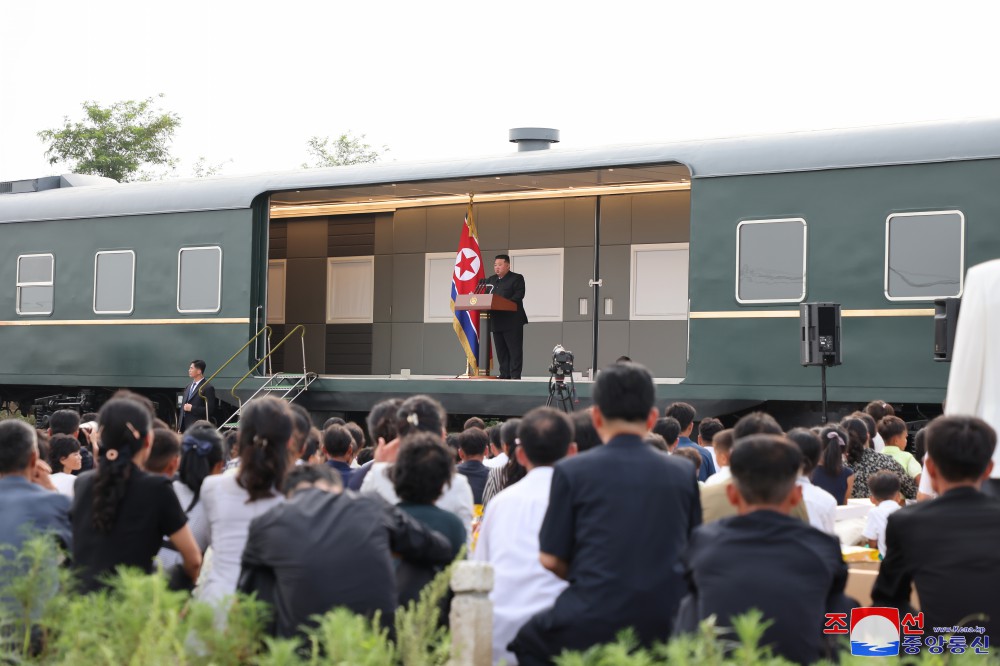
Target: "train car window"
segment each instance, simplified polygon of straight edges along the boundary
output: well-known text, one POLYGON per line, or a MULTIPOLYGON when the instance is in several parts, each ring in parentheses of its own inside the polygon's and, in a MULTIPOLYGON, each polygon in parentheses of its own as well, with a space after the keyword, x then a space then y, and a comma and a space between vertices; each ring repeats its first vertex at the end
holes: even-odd
POLYGON ((134 301, 135 255, 133 250, 98 251, 95 256, 94 299, 93 307, 95 314, 132 314, 134 301))
POLYGON ((47 315, 52 313, 54 296, 54 254, 28 254, 18 256, 17 265, 16 288, 17 293, 16 304, 16 314, 21 315, 47 315))
POLYGON ((372 323, 374 306, 374 256, 347 257, 328 258, 327 305, 327 323, 333 324, 356 323, 372 323))
POLYGON ((221 306, 222 249, 217 246, 180 248, 178 255, 177 311, 181 313, 218 313, 221 306))
POLYGON ((888 216, 886 224, 885 297, 891 301, 923 301, 960 296, 963 289, 964 263, 964 213, 955 210, 908 213, 899 213, 888 216))
POLYGON ((750 220, 740 222, 737 226, 736 300, 741 304, 802 302, 806 294, 806 269, 807 225, 803 218, 790 219, 750 220))

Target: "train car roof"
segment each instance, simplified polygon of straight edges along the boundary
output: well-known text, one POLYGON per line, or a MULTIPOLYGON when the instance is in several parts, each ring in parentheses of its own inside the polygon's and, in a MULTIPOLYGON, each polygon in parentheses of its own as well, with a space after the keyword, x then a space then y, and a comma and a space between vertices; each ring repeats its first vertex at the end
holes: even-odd
POLYGON ((804 132, 671 143, 638 144, 584 149, 557 148, 487 157, 302 170, 253 175, 81 187, 0 196, 0 223, 249 208, 257 196, 275 192, 468 179, 483 177, 649 165, 684 165, 694 179, 742 175, 983 159, 1000 157, 1000 118, 804 132))

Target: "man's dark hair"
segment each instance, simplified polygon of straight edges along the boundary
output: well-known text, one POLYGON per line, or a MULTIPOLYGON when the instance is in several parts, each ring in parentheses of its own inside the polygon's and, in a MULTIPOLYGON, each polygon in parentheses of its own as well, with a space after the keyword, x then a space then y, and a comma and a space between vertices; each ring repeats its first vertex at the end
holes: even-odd
POLYGON ((74 435, 79 429, 81 423, 80 416, 77 412, 67 409, 62 409, 54 412, 49 419, 49 429, 53 435, 59 434, 74 435))
POLYGON ((355 450, 359 450, 364 447, 366 443, 364 430, 356 423, 352 421, 345 424, 345 426, 351 434, 354 440, 355 450))
POLYGON ((296 486, 304 483, 312 485, 319 481, 325 481, 333 486, 343 488, 342 476, 328 465, 320 464, 295 465, 284 479, 283 490, 288 497, 294 494, 296 486))
POLYGON ((359 450, 356 456, 356 461, 358 465, 362 465, 374 459, 374 448, 370 446, 363 448, 359 450))
POLYGON ((7 419, 0 422, 0 474, 17 473, 22 472, 28 468, 32 454, 36 451, 37 436, 33 428, 25 422, 17 419, 7 419))
POLYGON ((505 421, 500 427, 500 441, 502 446, 509 449, 514 446, 517 435, 517 431, 521 421, 521 418, 512 418, 505 421))
POLYGON ((901 482, 899 476, 895 473, 890 471, 882 470, 870 475, 867 480, 870 496, 881 502, 895 498, 901 487, 901 482))
POLYGON ((914 433, 912 454, 917 461, 922 464, 926 453, 926 429, 923 428, 914 433))
POLYGON ((499 254, 495 256, 495 260, 500 259, 501 259, 509 263, 511 262, 511 257, 507 254, 499 254))
POLYGON ((933 461, 941 476, 947 481, 953 482, 978 480, 985 472, 991 460, 997 441, 996 433, 991 426, 979 418, 967 416, 944 416, 934 419, 927 427, 926 441, 927 455, 933 461))
POLYGON ((730 454, 734 445, 735 441, 733 433, 733 429, 725 429, 717 433, 716 433, 712 440, 713 448, 717 455, 722 454, 730 454))
POLYGON ((307 435, 303 449, 299 459, 306 463, 317 453, 322 445, 322 432, 314 426, 307 435))
POLYGON ((643 439, 644 443, 658 450, 669 453, 669 448, 664 438, 660 435, 654 432, 649 432, 643 439))
POLYGON ((676 418, 668 416, 657 419, 653 427, 653 432, 663 437, 668 447, 672 447, 678 442, 680 434, 682 430, 680 423, 676 418))
POLYGON ((907 433, 907 425, 903 420, 895 416, 886 416, 879 420, 876 426, 877 431, 884 443, 888 443, 889 440, 899 435, 907 433))
POLYGON ((867 404, 863 411, 871 416, 876 423, 886 416, 895 416, 895 411, 891 404, 880 400, 876 400, 867 404))
POLYGON ((821 457, 822 445, 819 436, 810 430, 805 428, 794 428, 787 433, 787 438, 796 444, 803 456, 803 476, 809 476, 818 465, 821 457))
POLYGON ((691 447, 676 448, 673 455, 688 459, 694 466, 694 475, 696 479, 699 476, 702 463, 701 456, 697 450, 691 447))
POLYGON ((669 405, 663 415, 675 418, 679 422, 682 431, 686 430, 693 422, 696 416, 696 411, 692 405, 682 402, 676 402, 669 405))
POLYGON ((616 359, 615 363, 633 362, 632 361, 632 360, 629 356, 625 355, 621 355, 616 359))
POLYGON ((343 418, 339 417, 329 417, 323 424, 323 428, 324 432, 329 426, 334 425, 346 425, 347 422, 343 418))
POLYGON ((486 427, 484 420, 479 417, 473 416, 465 421, 463 427, 463 431, 473 428, 479 429, 485 431, 486 427))
POLYGON ((401 501, 418 504, 433 504, 442 494, 445 484, 450 482, 454 469, 454 458, 446 446, 441 442, 440 437, 428 432, 419 432, 404 438, 401 443, 395 464, 390 469, 390 475, 397 495, 401 501))
POLYGON ((203 375, 207 368, 207 363, 203 360, 197 359, 192 361, 191 360, 191 365, 198 369, 203 375))
POLYGON ((297 458, 302 455, 310 431, 313 426, 311 418, 308 411, 300 405, 292 403, 288 405, 293 427, 293 433, 292 438, 294 442, 294 449, 297 458))
MULTIPOLYGON (((49 442, 49 449, 46 457, 51 468, 54 473, 65 472, 62 463, 62 459, 71 455, 76 452, 80 451, 81 447, 79 441, 74 437, 67 435, 54 435, 49 442)), ((41 458, 41 446, 39 446, 40 454, 41 458)))
POLYGON ((577 445, 578 452, 583 452, 594 448, 603 444, 599 434, 593 424, 592 414, 590 410, 583 410, 585 411, 574 412, 571 418, 574 427, 575 435, 574 440, 577 445))
POLYGON ((473 427, 462 432, 459 436, 459 446, 464 455, 473 457, 485 455, 489 442, 489 438, 485 431, 481 429, 473 427))
POLYGON ((740 418, 734 426, 734 437, 737 442, 741 439, 750 435, 757 434, 768 434, 780 436, 784 435, 784 431, 775 419, 765 412, 755 411, 740 418))
POLYGON ((381 437, 387 443, 397 438, 396 414, 403 400, 397 398, 391 398, 376 403, 367 416, 366 424, 374 446, 381 437))
POLYGON ((574 438, 573 424, 567 415, 550 407, 538 407, 524 415, 518 428, 517 437, 529 461, 536 466, 544 466, 551 465, 566 456, 567 451, 574 438))
POLYGON ((173 459, 179 458, 181 454, 181 444, 179 436, 171 430, 159 429, 153 429, 153 441, 146 461, 144 466, 146 471, 156 474, 162 474, 173 459))
POLYGON ((734 484, 741 495, 748 504, 757 505, 778 505, 784 501, 795 485, 803 459, 799 448, 783 436, 771 434, 754 434, 737 440, 731 455, 730 466, 734 484))
POLYGON ((639 423, 646 421, 655 403, 655 389, 651 373, 644 366, 634 363, 621 363, 608 366, 599 373, 592 389, 592 400, 605 419, 639 423))
POLYGON ((720 420, 713 418, 704 418, 699 424, 698 429, 699 437, 707 444, 713 443, 714 437, 717 433, 723 430, 724 426, 720 420))
POLYGON ((354 440, 349 430, 344 425, 331 425, 323 431, 323 448, 330 457, 341 458, 351 451, 354 443, 354 440))

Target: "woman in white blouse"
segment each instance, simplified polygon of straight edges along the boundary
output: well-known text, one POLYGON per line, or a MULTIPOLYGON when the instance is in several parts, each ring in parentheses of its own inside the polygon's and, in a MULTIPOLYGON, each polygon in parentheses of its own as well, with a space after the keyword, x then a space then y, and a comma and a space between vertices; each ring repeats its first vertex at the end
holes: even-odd
POLYGON ((250 522, 284 500, 280 490, 289 462, 288 444, 292 436, 292 421, 287 402, 269 397, 257 398, 246 407, 240 417, 239 430, 240 465, 236 473, 210 476, 201 485, 200 498, 208 528, 208 542, 212 549, 210 562, 200 581, 196 596, 205 601, 216 603, 235 593, 250 522))

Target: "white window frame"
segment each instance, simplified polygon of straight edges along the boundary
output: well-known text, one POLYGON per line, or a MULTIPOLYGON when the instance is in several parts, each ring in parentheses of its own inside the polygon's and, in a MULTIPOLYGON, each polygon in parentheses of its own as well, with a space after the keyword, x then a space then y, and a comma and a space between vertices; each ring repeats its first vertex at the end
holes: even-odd
MULTIPOLYGON (((453 312, 446 317, 442 316, 431 316, 430 311, 430 299, 431 295, 430 290, 430 265, 432 260, 451 259, 453 265, 456 258, 457 252, 436 252, 434 253, 425 253, 424 288, 424 306, 423 319, 424 323, 452 323, 454 316, 453 312)), ((454 265, 451 273, 454 274, 454 265)))
POLYGON ((178 252, 177 289, 177 309, 178 313, 217 313, 221 310, 222 284, 222 269, 223 255, 222 248, 217 245, 212 245, 208 246, 192 246, 180 248, 178 252), (217 307, 213 309, 182 309, 180 304, 181 292, 181 258, 184 251, 204 251, 207 250, 218 250, 218 280, 217 307))
POLYGON ((268 282, 266 286, 265 293, 266 324, 285 324, 285 309, 287 297, 287 259, 273 259, 268 261, 268 282), (282 307, 280 313, 272 313, 270 307, 270 303, 267 297, 268 291, 270 287, 270 267, 281 265, 283 277, 283 285, 285 292, 282 296, 282 307))
POLYGON ((631 245, 630 252, 630 306, 629 319, 636 321, 649 321, 653 320, 668 321, 683 321, 689 318, 688 314, 690 301, 689 297, 690 289, 690 243, 659 243, 657 244, 637 244, 631 245), (644 252, 664 250, 671 251, 678 251, 683 250, 687 252, 688 264, 688 276, 687 289, 683 299, 687 308, 684 312, 661 315, 636 315, 636 292, 638 283, 637 276, 637 254, 644 252))
POLYGON ((93 310, 95 314, 132 314, 134 311, 134 307, 136 263, 136 254, 134 250, 111 250, 99 251, 95 253, 94 268, 93 295, 93 310), (104 311, 98 311, 96 303, 97 299, 97 277, 98 273, 97 269, 100 256, 109 254, 129 254, 132 258, 132 272, 130 287, 130 309, 126 310, 104 311))
POLYGON ((326 324, 374 323, 374 255, 367 256, 335 257, 328 257, 326 288, 326 324), (336 318, 332 316, 330 310, 332 291, 332 278, 333 274, 332 267, 337 264, 345 264, 347 263, 365 263, 370 265, 372 278, 370 286, 371 302, 370 313, 365 317, 354 317, 336 318))
POLYGON ((960 298, 964 292, 965 258, 965 217, 963 212, 959 210, 929 210, 922 211, 893 213, 887 216, 885 230, 884 288, 884 295, 887 300, 897 302, 932 301, 940 299, 956 297, 960 298), (889 257, 890 223, 893 218, 935 215, 947 215, 954 214, 959 215, 960 225, 960 235, 959 239, 960 247, 959 290, 957 295, 893 297, 889 293, 889 257))
MULTIPOLYGON (((554 247, 552 248, 514 249, 508 250, 507 254, 511 257, 511 270, 516 272, 514 266, 516 257, 529 256, 558 256, 559 294, 559 316, 546 315, 528 312, 529 322, 563 322, 565 306, 564 301, 564 284, 565 280, 564 265, 564 247, 554 247)), ((526 292, 531 289, 530 285, 526 284, 526 292)))
POLYGON ((17 259, 16 274, 16 295, 15 306, 16 314, 20 316, 46 316, 52 314, 54 307, 54 254, 50 253, 35 253, 29 254, 19 255, 17 259), (45 286, 53 287, 53 301, 52 306, 48 312, 22 312, 20 307, 21 301, 21 287, 43 287, 45 286), (20 263, 22 258, 35 258, 38 257, 47 257, 51 260, 50 269, 50 279, 46 282, 24 282, 20 281, 20 263))
POLYGON ((741 304, 799 303, 805 300, 808 288, 808 271, 807 262, 808 240, 808 225, 805 219, 801 217, 780 218, 757 220, 745 220, 738 222, 736 230, 736 260, 735 283, 735 300, 741 304), (746 225, 777 223, 787 223, 789 222, 800 222, 803 226, 802 269, 802 292, 799 297, 787 299, 740 299, 740 259, 741 255, 740 238, 742 227, 746 225))

